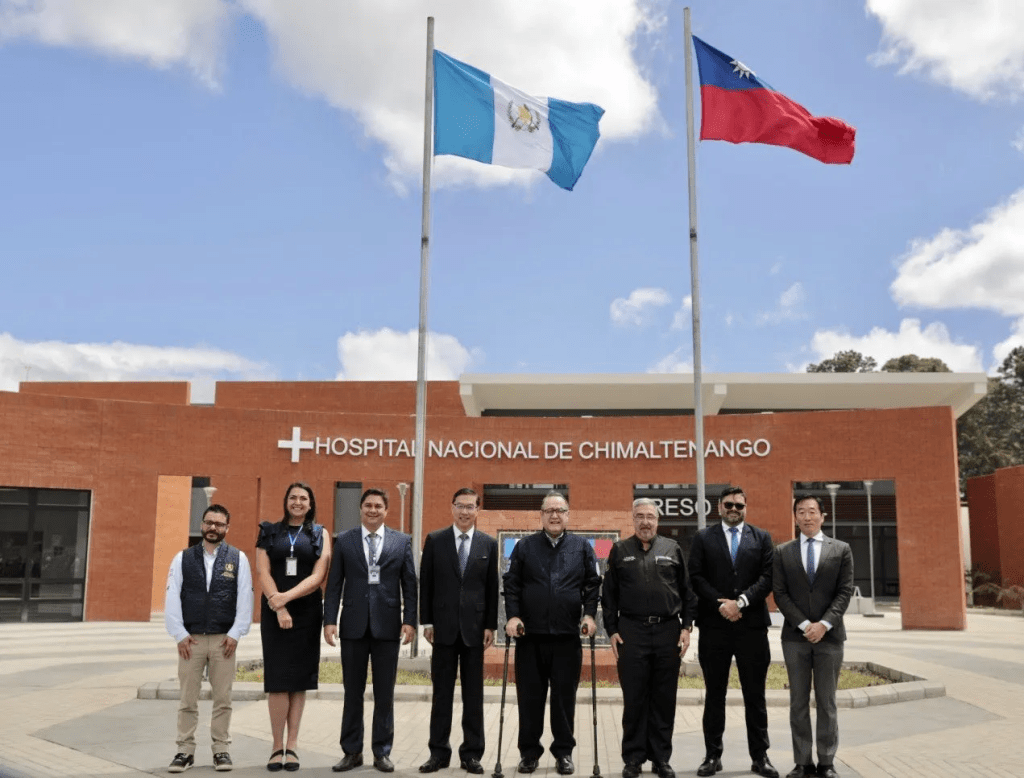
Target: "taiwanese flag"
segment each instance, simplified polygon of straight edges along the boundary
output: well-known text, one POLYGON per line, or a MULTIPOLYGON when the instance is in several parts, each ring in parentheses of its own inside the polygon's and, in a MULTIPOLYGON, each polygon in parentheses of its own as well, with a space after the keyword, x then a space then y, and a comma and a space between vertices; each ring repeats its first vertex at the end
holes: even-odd
POLYGON ((828 164, 850 164, 855 152, 855 128, 836 118, 812 116, 805 108, 782 94, 760 79, 744 64, 693 36, 701 84, 702 119, 700 140, 722 140, 734 143, 759 143, 788 147, 828 164))

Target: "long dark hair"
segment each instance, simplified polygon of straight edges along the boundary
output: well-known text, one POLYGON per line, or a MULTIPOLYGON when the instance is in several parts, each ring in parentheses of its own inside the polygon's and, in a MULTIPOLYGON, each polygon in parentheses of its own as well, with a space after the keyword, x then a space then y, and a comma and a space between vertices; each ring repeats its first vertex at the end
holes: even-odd
POLYGON ((312 489, 307 483, 301 482, 294 482, 287 487, 283 500, 283 521, 287 523, 289 516, 287 507, 288 497, 292 489, 296 488, 300 488, 306 491, 309 497, 310 509, 304 518, 302 527, 312 538, 313 532, 313 527, 316 517, 316 502, 314 493, 312 489))

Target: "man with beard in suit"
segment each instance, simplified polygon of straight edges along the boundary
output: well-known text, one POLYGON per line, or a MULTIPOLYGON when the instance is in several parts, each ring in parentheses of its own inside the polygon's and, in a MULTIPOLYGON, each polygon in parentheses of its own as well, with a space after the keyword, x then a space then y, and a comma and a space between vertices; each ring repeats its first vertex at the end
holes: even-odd
POLYGON ((394 739, 394 692, 400 643, 409 643, 416 635, 417 583, 410 536, 384 526, 388 504, 387 493, 379 489, 366 489, 360 500, 361 526, 339 534, 335 543, 324 603, 324 638, 332 647, 340 633, 345 697, 340 741, 344 756, 331 770, 337 772, 348 771, 363 764, 363 701, 367 677, 367 662, 372 662, 374 707, 372 727, 373 766, 380 772, 394 772, 394 766, 389 757, 394 739))
POLYGON ((794 500, 794 517, 801 536, 780 546, 775 554, 773 589, 777 606, 785 618, 782 633, 782 645, 790 686, 790 721, 796 766, 786 778, 817 775, 823 778, 837 778, 833 763, 838 744, 838 721, 836 705, 836 690, 843 659, 846 635, 843 618, 854 589, 852 550, 848 544, 825 536, 821 530, 824 519, 820 499, 811 495, 801 495, 794 500), (817 769, 812 760, 812 734, 809 703, 812 678, 817 712, 817 769))
POLYGON ((449 740, 452 722, 456 673, 461 677, 463 739, 459 749, 460 767, 472 774, 483 774, 481 762, 485 748, 483 712, 483 659, 485 649, 493 645, 497 621, 498 587, 497 540, 475 528, 479 503, 478 493, 468 487, 455 492, 452 502, 453 525, 429 534, 426 539, 421 560, 420 620, 424 627, 424 637, 432 644, 431 673, 433 687, 429 741, 430 757, 418 770, 425 774, 449 767, 452 750, 449 740))
POLYGON ((692 586, 698 597, 698 658, 704 675, 706 691, 703 719, 705 758, 697 771, 697 776, 711 776, 722 770, 723 737, 726 715, 726 696, 731 664, 735 656, 743 696, 748 749, 752 762, 751 771, 767 778, 778 778, 778 773, 768 758, 769 739, 765 692, 766 676, 771 661, 767 631, 771 621, 765 597, 772 591, 773 543, 769 533, 746 522, 747 499, 741 487, 730 487, 722 492, 719 503, 721 522, 698 532, 691 545, 689 567, 692 586))

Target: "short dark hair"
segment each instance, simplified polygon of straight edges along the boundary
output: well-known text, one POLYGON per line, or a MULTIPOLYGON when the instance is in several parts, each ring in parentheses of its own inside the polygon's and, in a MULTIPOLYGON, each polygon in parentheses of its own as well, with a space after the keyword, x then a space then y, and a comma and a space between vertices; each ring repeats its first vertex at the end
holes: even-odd
POLYGON ((824 506, 820 497, 816 495, 808 493, 803 493, 795 496, 793 503, 793 511, 795 515, 797 505, 800 503, 807 500, 814 500, 817 504, 820 512, 824 513, 824 506))
POLYGON ((480 500, 477 492, 471 488, 467 487, 463 487, 455 492, 452 499, 452 503, 455 504, 456 499, 460 496, 467 495, 476 497, 476 505, 479 507, 480 500))
POLYGON ((746 499, 745 493, 741 487, 737 486, 731 486, 733 487, 728 487, 721 492, 719 496, 719 501, 725 500, 725 497, 735 494, 740 494, 746 499))
POLYGON ((541 503, 549 498, 561 498, 565 502, 567 507, 569 506, 569 502, 567 496, 560 492, 556 490, 549 490, 545 495, 541 503))
POLYGON ((227 509, 223 505, 217 504, 210 504, 201 515, 204 520, 209 513, 215 513, 223 515, 225 518, 226 523, 230 524, 230 515, 227 509))
POLYGON ((389 504, 387 492, 385 490, 377 488, 368 488, 363 492, 359 503, 360 507, 364 504, 368 497, 373 496, 380 496, 384 504, 387 509, 389 504))

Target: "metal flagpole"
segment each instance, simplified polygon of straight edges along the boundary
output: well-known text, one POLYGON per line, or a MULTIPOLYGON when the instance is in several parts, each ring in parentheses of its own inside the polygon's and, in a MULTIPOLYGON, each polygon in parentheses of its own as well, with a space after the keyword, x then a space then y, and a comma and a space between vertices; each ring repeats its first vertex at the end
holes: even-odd
MULTIPOLYGON (((431 174, 432 170, 433 80, 433 60, 434 46, 433 39, 434 17, 427 17, 427 38, 422 209, 418 343, 415 446, 412 513, 411 522, 413 555, 418 572, 421 542, 424 493, 424 470, 426 454, 425 426, 426 422, 426 364, 428 296, 431 174)), ((412 657, 417 655, 418 638, 412 641, 412 657)))
POLYGON ((692 40, 689 7, 684 7, 686 102, 688 161, 689 207, 689 237, 691 282, 693 354, 694 416, 695 428, 698 531, 706 527, 705 503, 705 459, 702 390, 700 308, 697 215, 695 151, 693 112, 692 40))

